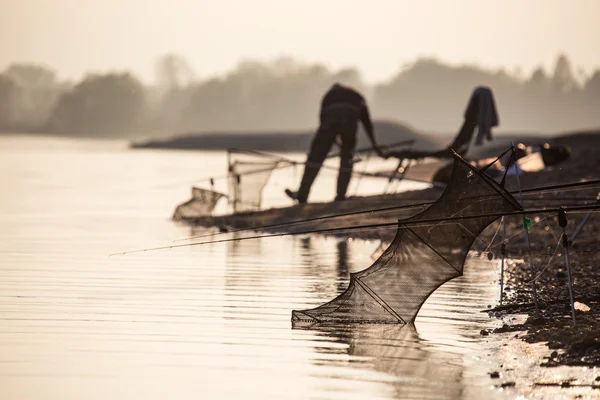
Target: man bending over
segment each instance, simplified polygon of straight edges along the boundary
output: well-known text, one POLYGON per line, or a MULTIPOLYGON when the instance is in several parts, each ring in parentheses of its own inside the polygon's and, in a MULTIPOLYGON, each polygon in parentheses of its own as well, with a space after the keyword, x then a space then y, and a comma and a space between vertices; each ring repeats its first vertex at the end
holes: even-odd
POLYGON ((351 177, 353 165, 353 157, 356 144, 356 134, 359 120, 362 123, 373 146, 374 151, 381 157, 385 157, 376 140, 366 101, 362 95, 352 88, 335 83, 322 98, 320 113, 320 125, 312 141, 299 189, 296 193, 286 189, 286 194, 300 203, 306 203, 310 189, 325 159, 333 144, 339 140, 341 149, 339 174, 338 172, 336 201, 345 200, 347 191, 351 177))

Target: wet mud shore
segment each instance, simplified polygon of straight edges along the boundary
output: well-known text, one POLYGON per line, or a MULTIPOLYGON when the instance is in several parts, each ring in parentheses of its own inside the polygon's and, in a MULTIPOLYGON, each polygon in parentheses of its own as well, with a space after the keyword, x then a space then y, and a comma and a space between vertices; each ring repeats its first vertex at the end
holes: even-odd
MULTIPOLYGON (((565 262, 565 249, 560 240, 564 230, 559 226, 557 214, 538 215, 531 218, 533 225, 530 232, 531 250, 528 249, 520 217, 508 218, 507 231, 514 235, 507 243, 507 256, 515 261, 507 263, 505 302, 491 313, 499 318, 508 314, 524 314, 528 317, 524 323, 503 326, 494 333, 513 332, 528 343, 544 343, 548 349, 548 357, 541 365, 547 367, 570 365, 593 367, 600 366, 600 213, 591 213, 573 241, 573 235, 588 212, 567 213, 568 224, 565 231, 570 241, 568 251, 574 298, 576 305, 574 325, 571 311, 567 270, 565 262), (532 293, 532 278, 529 262, 529 254, 536 275, 535 284, 538 300, 537 309, 532 293)), ((574 135, 558 138, 557 142, 571 146, 572 156, 565 163, 547 171, 523 175, 521 184, 525 187, 540 186, 559 183, 600 179, 600 159, 595 152, 600 144, 599 136, 574 135)), ((563 191, 546 194, 542 203, 555 206, 581 204, 595 204, 600 188, 592 187, 586 189, 563 191)))

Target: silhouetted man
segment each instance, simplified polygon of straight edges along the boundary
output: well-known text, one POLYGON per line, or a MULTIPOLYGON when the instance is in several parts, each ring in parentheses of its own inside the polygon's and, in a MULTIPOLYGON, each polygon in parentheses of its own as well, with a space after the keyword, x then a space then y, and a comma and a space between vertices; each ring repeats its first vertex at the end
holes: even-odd
POLYGON ((366 102, 363 96, 354 89, 335 83, 324 96, 321 103, 320 118, 320 125, 312 142, 305 166, 304 172, 298 192, 293 192, 286 188, 286 192, 291 198, 296 200, 300 203, 306 203, 311 186, 321 167, 323 162, 331 148, 338 138, 341 143, 340 167, 338 175, 336 201, 344 200, 351 177, 353 164, 353 155, 356 143, 356 134, 359 120, 361 121, 376 153, 382 157, 386 157, 378 145, 373 131, 373 127, 366 102))

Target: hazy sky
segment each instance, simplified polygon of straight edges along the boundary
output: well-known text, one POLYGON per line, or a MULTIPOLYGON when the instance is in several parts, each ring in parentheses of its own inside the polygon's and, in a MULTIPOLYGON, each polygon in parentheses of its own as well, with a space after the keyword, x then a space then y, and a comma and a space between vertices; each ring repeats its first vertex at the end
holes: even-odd
POLYGON ((525 74, 538 64, 550 68, 559 52, 566 52, 577 68, 581 66, 588 71, 600 67, 600 0, 374 0, 368 1, 336 0, 0 0, 0 70, 13 61, 44 63, 57 69, 61 77, 78 78, 88 70, 132 69, 145 80, 153 80, 155 59, 162 54, 173 51, 187 58, 201 77, 231 69, 242 57, 266 60, 282 55, 289 55, 307 62, 321 61, 332 67, 358 66, 368 82, 380 81, 397 72, 401 65, 423 55, 434 56, 451 63, 474 63, 488 67, 522 67, 525 74))

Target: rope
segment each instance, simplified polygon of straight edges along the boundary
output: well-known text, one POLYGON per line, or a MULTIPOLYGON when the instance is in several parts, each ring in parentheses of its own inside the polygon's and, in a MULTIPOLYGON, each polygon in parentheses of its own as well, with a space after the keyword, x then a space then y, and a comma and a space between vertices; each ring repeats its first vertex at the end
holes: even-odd
MULTIPOLYGON (((547 269, 550 265, 557 252, 559 247, 561 243, 561 240, 559 239, 556 246, 554 251, 551 257, 546 266, 541 271, 537 273, 533 281, 537 281, 541 276, 547 269)), ((531 280, 526 283, 530 283, 532 280, 531 280)))
MULTIPOLYGON (((513 238, 521 234, 522 233, 524 233, 524 228, 522 228, 514 234, 510 236, 505 238, 506 243, 507 243, 513 238)), ((534 223, 532 223, 532 227, 541 223, 552 216, 552 214, 549 215, 543 218, 539 221, 534 223)), ((493 244, 492 248, 496 248, 496 247, 501 245, 501 243, 499 243, 494 245, 493 244)))
MULTIPOLYGON (((356 171, 352 168, 344 168, 325 165, 321 163, 311 162, 301 162, 253 150, 246 150, 234 149, 241 153, 246 153, 265 156, 266 157, 270 157, 283 164, 284 165, 256 170, 242 174, 245 176, 270 171, 277 169, 281 169, 296 165, 302 165, 316 167, 326 170, 341 171, 347 171, 354 175, 375 178, 381 178, 390 179, 390 176, 382 173, 373 173, 356 171)), ((446 186, 435 182, 427 181, 411 178, 402 178, 415 182, 426 183, 435 186, 446 186)), ((222 179, 228 177, 213 178, 216 179, 222 179)), ((330 156, 325 158, 332 158, 330 156)))
MULTIPOLYGON (((372 153, 371 151, 367 153, 366 159, 364 165, 363 171, 361 172, 366 172, 372 155, 372 153)), ((356 184, 353 190, 353 193, 358 193, 358 190, 360 186, 361 180, 362 182, 363 175, 359 175, 358 180, 357 178, 356 184)))
POLYGON ((496 230, 492 238, 485 249, 484 252, 488 252, 490 249, 500 229, 500 228, 503 224, 501 221, 498 225, 496 230))

